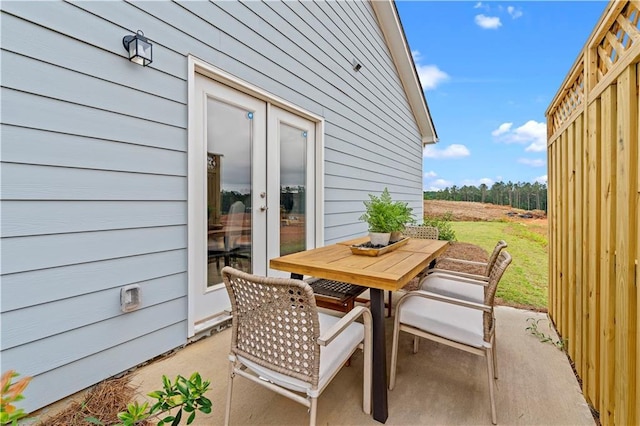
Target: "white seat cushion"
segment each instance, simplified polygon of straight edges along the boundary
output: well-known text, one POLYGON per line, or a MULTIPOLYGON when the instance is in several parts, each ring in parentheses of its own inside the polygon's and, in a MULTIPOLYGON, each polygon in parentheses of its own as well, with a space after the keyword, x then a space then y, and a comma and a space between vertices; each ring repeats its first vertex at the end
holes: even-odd
POLYGON ((483 312, 478 310, 415 296, 412 296, 399 307, 399 318, 401 323, 450 340, 476 347, 485 347, 489 345, 484 341, 483 322, 483 312))
POLYGON ((438 272, 424 278, 420 284, 420 289, 443 295, 473 302, 480 303, 484 303, 484 286, 481 284, 475 284, 464 282, 464 279, 443 273, 438 272))
MULTIPOLYGON (((331 343, 326 346, 321 346, 320 353, 320 364, 318 390, 320 391, 325 387, 336 371, 344 365, 357 346, 364 340, 364 326, 360 323, 354 322, 341 332, 331 343)), ((239 356, 238 358, 241 362, 263 378, 288 389, 299 392, 304 392, 312 396, 318 396, 319 392, 315 395, 311 393, 311 384, 303 381, 274 371, 239 356)), ((320 336, 342 318, 319 312, 320 332, 320 336)))

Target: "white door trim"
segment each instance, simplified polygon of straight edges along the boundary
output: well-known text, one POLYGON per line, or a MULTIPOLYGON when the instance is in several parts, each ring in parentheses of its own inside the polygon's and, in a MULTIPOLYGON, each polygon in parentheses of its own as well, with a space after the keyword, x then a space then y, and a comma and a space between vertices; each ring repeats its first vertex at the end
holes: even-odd
POLYGON ((187 98, 188 120, 188 144, 187 148, 188 160, 187 176, 188 182, 187 218, 188 238, 187 252, 188 258, 187 268, 188 310, 187 314, 188 338, 195 335, 195 296, 191 290, 193 280, 200 279, 197 267, 200 261, 196 253, 188 248, 194 247, 201 236, 202 228, 196 224, 206 224, 205 209, 193 202, 194 198, 201 193, 202 188, 196 188, 192 171, 198 165, 199 157, 189 148, 195 145, 198 136, 196 122, 198 110, 195 106, 195 83, 196 73, 202 74, 216 81, 227 85, 247 94, 307 119, 315 122, 316 172, 315 178, 316 186, 316 221, 315 236, 316 246, 324 245, 324 123, 323 118, 238 78, 192 55, 188 55, 188 74, 187 78, 188 90, 187 98))

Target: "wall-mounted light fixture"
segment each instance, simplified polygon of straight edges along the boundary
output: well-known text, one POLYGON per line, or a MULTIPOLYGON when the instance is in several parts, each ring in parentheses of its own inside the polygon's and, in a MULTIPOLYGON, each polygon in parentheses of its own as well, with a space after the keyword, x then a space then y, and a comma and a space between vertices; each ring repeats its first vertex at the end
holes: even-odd
POLYGON ((142 31, 138 30, 136 35, 128 35, 123 37, 123 45, 128 52, 130 61, 134 62, 140 65, 145 66, 149 65, 152 61, 152 44, 144 35, 142 31))
POLYGON ((362 67, 362 66, 357 59, 354 58, 352 61, 352 66, 354 70, 354 71, 358 72, 362 67))

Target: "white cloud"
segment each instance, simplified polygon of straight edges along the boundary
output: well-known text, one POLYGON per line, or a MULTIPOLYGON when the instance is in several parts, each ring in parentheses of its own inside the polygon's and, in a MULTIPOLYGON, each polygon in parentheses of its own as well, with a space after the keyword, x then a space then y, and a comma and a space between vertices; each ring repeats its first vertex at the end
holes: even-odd
POLYGON ((474 8, 478 9, 476 8, 481 8, 483 6, 482 2, 477 2, 474 7, 474 8))
POLYGON ((512 6, 508 6, 507 9, 507 11, 512 18, 515 19, 516 19, 522 16, 523 14, 524 13, 520 10, 512 6))
POLYGON ((498 136, 505 133, 509 131, 513 124, 514 123, 507 122, 502 124, 496 130, 492 131, 492 135, 494 136, 498 136))
POLYGON ((421 55, 419 51, 415 50, 412 54, 420 82, 424 90, 430 90, 436 88, 441 83, 449 79, 450 78, 448 74, 440 69, 436 65, 428 64, 430 65, 421 64, 421 55))
POLYGON ((521 126, 511 131, 511 123, 504 123, 497 129, 492 132, 492 134, 499 142, 510 143, 529 144, 525 150, 528 152, 541 152, 546 151, 546 141, 547 135, 546 124, 542 122, 537 122, 534 120, 530 120, 521 126))
POLYGON ((429 191, 437 191, 445 188, 450 187, 453 185, 453 181, 448 181, 444 179, 437 179, 435 180, 430 182, 426 185, 424 185, 424 190, 429 191))
POLYGON ((548 175, 543 175, 534 179, 534 182, 543 183, 545 183, 545 185, 548 181, 548 175))
POLYGON ((470 152, 466 146, 459 144, 453 144, 443 149, 438 148, 433 145, 428 145, 424 147, 423 153, 423 157, 428 158, 434 158, 438 159, 447 158, 460 158, 469 156, 470 152))
POLYGON ((543 152, 547 150, 546 137, 545 139, 540 141, 536 141, 530 144, 525 150, 527 152, 543 152))
POLYGON ((500 18, 496 17, 487 16, 480 14, 475 16, 475 23, 482 28, 487 29, 496 29, 503 25, 502 24, 500 18))
POLYGON ((424 173, 423 177, 428 178, 433 178, 437 176, 437 175, 438 174, 433 171, 429 171, 424 173))
POLYGON ((461 184, 464 186, 465 185, 478 187, 483 183, 489 187, 493 186, 494 180, 490 178, 482 178, 480 179, 467 179, 463 180, 461 184))
POLYGON ((542 159, 537 159, 519 158, 518 161, 519 163, 527 165, 534 167, 541 167, 546 166, 546 161, 542 159))
POLYGON ((418 65, 416 66, 420 82, 424 90, 429 90, 434 89, 440 83, 449 79, 448 74, 441 70, 435 65, 418 65))

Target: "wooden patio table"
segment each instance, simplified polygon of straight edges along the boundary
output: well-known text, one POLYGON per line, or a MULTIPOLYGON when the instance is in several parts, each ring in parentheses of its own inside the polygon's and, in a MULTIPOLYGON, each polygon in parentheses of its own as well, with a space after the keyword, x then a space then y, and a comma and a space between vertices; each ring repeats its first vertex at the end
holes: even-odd
POLYGON ((302 279, 304 275, 345 282, 370 288, 371 306, 373 321, 373 376, 372 380, 373 390, 373 418, 382 423, 386 422, 388 416, 384 308, 384 290, 398 291, 447 248, 448 241, 416 239, 411 238, 408 242, 393 251, 377 256, 356 255, 351 252, 350 245, 368 241, 368 237, 355 239, 287 255, 270 260, 270 268, 290 272, 292 278, 302 279))

